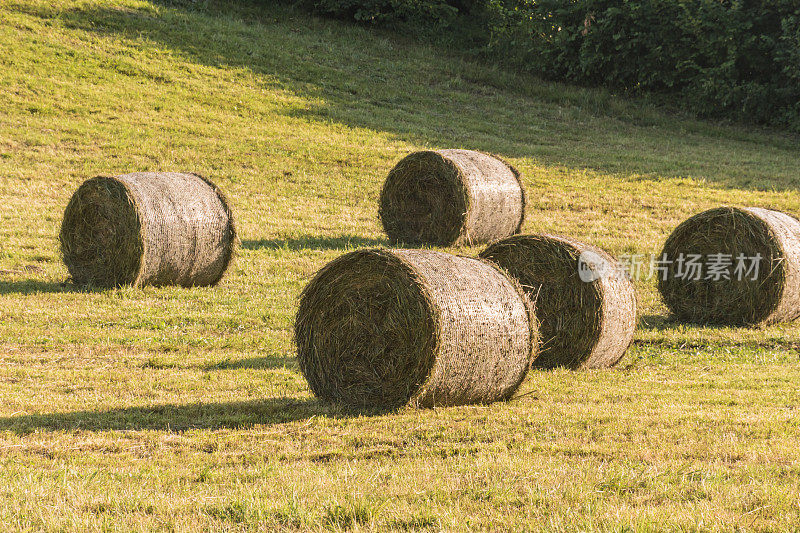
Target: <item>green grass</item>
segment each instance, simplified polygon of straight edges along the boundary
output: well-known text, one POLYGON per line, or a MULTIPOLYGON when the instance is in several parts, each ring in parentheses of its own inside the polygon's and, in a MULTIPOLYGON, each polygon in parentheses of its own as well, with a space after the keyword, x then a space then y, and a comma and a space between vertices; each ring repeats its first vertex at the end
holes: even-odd
POLYGON ((790 135, 689 120, 600 92, 549 84, 514 75, 387 34, 309 17, 285 8, 254 2, 105 0, 90 2, 0 0, 0 439, 0 521, 6 530, 399 530, 792 530, 800 525, 800 323, 747 329, 689 327, 669 322, 651 281, 637 284, 641 316, 637 339, 619 367, 609 371, 533 371, 514 400, 496 405, 355 416, 316 403, 298 371, 290 335, 297 296, 316 269, 348 249, 386 244, 377 216, 377 194, 388 169, 409 151, 427 147, 467 147, 500 153, 523 172, 531 200, 525 230, 568 234, 618 253, 656 253, 675 224, 693 213, 720 204, 765 206, 800 214, 800 140, 790 135), (68 284, 55 237, 70 194, 89 176, 144 170, 186 170, 204 173, 221 185, 234 203, 244 247, 223 284, 211 289, 150 288, 81 293, 68 284))

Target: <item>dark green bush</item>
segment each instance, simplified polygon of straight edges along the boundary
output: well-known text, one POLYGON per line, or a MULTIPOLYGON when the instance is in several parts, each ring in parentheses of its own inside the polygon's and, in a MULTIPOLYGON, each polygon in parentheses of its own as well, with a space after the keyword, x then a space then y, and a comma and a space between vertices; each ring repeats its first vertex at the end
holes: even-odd
POLYGON ((800 0, 359 0, 301 0, 319 13, 388 25, 399 24, 410 25, 425 34, 435 29, 451 43, 454 35, 462 37, 461 44, 488 59, 548 79, 609 88, 630 94, 657 93, 700 115, 783 126, 800 132, 800 0))
POLYGON ((320 14, 338 17, 351 18, 357 21, 384 24, 390 24, 404 22, 412 22, 422 25, 421 30, 427 30, 431 26, 438 26, 442 24, 452 24, 458 12, 458 2, 448 2, 440 0, 301 0, 301 4, 320 14))

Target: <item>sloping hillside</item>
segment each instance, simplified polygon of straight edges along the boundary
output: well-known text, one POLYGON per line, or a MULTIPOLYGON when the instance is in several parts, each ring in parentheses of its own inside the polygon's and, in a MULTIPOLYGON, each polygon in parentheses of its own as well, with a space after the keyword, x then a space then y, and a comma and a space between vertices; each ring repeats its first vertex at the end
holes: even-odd
POLYGON ((800 323, 752 329, 690 327, 669 322, 651 280, 637 283, 641 316, 635 343, 617 369, 601 371, 535 371, 514 400, 503 404, 361 416, 330 410, 313 400, 295 362, 291 328, 298 294, 314 271, 349 248, 387 245, 377 217, 377 198, 383 178, 396 161, 415 148, 470 147, 504 155, 523 173, 531 200, 524 231, 568 234, 620 254, 655 254, 679 220, 718 204, 757 205, 800 214, 800 138, 684 119, 602 93, 518 77, 394 35, 312 18, 285 7, 219 1, 0 1, 0 378, 0 523, 20 530, 387 529, 403 530, 550 529, 788 529, 800 521, 800 452, 798 442, 800 323), (212 289, 149 288, 83 292, 66 282, 57 239, 63 208, 78 185, 89 176, 147 170, 190 170, 210 176, 232 198, 243 246, 225 282, 212 289))

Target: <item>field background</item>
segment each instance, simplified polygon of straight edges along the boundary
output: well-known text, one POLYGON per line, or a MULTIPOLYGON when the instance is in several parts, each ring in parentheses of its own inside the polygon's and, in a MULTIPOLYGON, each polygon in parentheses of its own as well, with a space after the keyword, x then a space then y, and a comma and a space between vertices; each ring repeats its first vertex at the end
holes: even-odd
POLYGON ((0 0, 0 521, 7 530, 86 531, 335 529, 450 530, 790 530, 800 525, 800 323, 757 329, 700 328, 671 323, 651 281, 637 283, 641 320, 634 344, 618 367, 607 371, 533 371, 513 401, 493 405, 358 416, 325 408, 312 398, 296 364, 291 331, 297 296, 316 269, 351 248, 387 245, 377 217, 377 195, 387 171, 408 152, 421 148, 464 147, 500 153, 522 172, 531 199, 524 231, 568 234, 618 253, 656 253, 677 223, 693 213, 720 204, 765 206, 800 214, 800 139, 789 135, 695 121, 615 98, 604 92, 538 82, 385 33, 308 17, 289 8, 249 2, 101 0, 90 2, 0 0), (62 212, 72 192, 89 176, 146 170, 186 170, 207 174, 233 201, 243 243, 238 258, 222 285, 209 289, 151 288, 82 293, 69 283, 56 243, 62 212))

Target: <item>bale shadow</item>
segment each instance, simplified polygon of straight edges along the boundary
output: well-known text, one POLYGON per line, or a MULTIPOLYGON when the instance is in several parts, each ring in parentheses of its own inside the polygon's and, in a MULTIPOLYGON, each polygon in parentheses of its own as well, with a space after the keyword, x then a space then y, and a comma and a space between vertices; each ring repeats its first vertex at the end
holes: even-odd
POLYGON ((104 289, 77 285, 69 281, 57 282, 49 282, 31 279, 16 281, 0 280, 0 295, 17 294, 56 293, 92 293, 99 292, 104 289))
POLYGON ((670 315, 659 315, 649 314, 640 316, 637 325, 637 329, 662 331, 676 326, 682 323, 674 317, 670 315))
MULTIPOLYGON (((692 322, 680 319, 672 315, 656 315, 651 314, 640 316, 637 325, 637 329, 656 331, 663 331, 680 326, 688 330, 717 329, 729 329, 729 328, 749 330, 757 330, 764 327, 758 324, 748 326, 744 325, 713 323, 706 323, 692 322)), ((793 321, 784 322, 790 324, 800 319, 796 319, 793 321)))
POLYGON ((103 411, 83 411, 10 416, 0 418, 0 431, 9 431, 21 436, 38 431, 78 431, 139 430, 182 431, 196 429, 246 429, 256 426, 282 424, 319 416, 342 418, 383 414, 383 412, 371 410, 354 410, 325 404, 315 399, 268 398, 263 400, 217 403, 198 403, 185 405, 171 404, 114 409, 103 411))
POLYGON ((343 250, 356 248, 387 246, 388 240, 368 238, 351 235, 345 235, 333 237, 322 237, 307 235, 302 237, 255 240, 242 240, 241 248, 248 250, 259 250, 263 249, 296 251, 309 250, 343 250))

